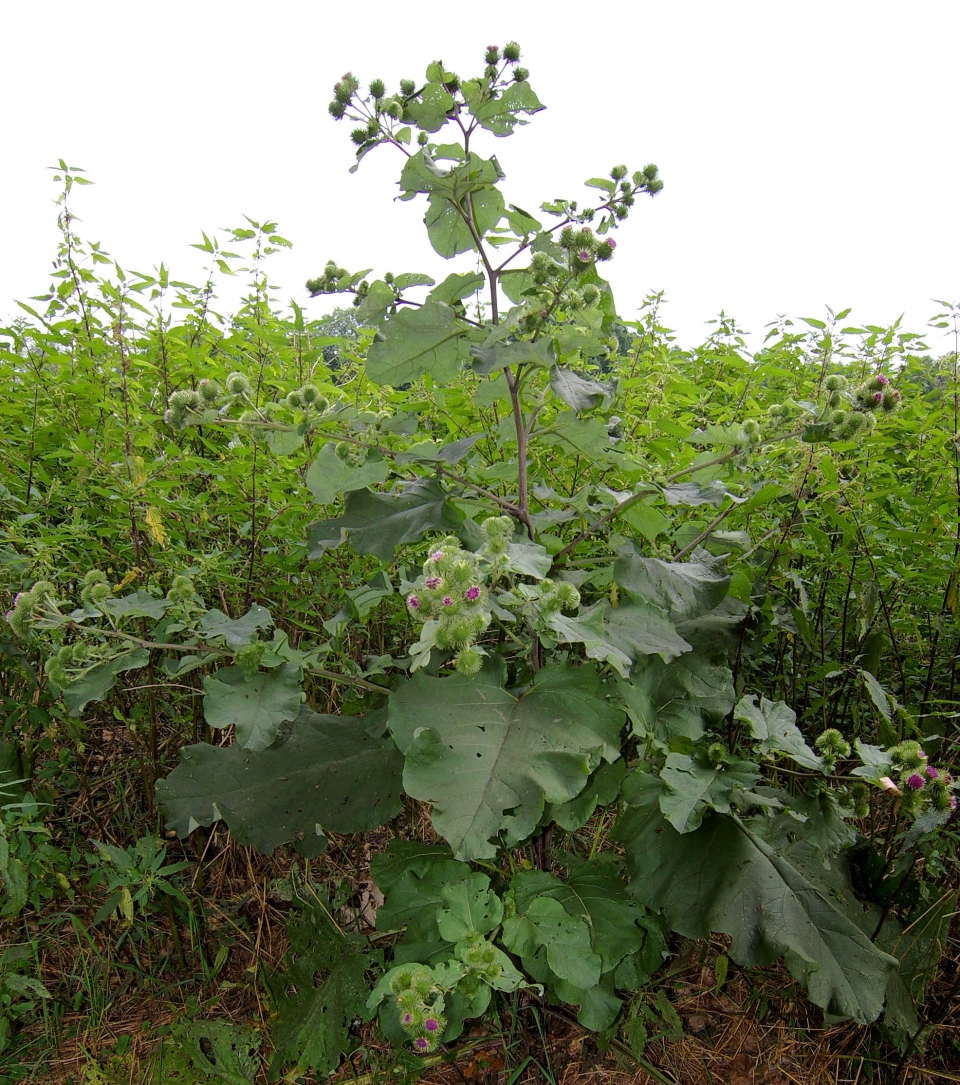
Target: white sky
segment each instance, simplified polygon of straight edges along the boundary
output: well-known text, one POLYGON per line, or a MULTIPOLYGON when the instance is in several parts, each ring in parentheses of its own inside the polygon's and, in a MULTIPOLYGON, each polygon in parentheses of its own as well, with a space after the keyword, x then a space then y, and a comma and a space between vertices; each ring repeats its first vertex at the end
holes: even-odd
MULTIPOLYGON (((548 108, 510 139, 488 141, 507 173, 506 198, 533 212, 545 198, 583 198, 582 181, 622 161, 632 170, 654 160, 667 186, 657 199, 638 201, 609 269, 621 315, 630 320, 648 290, 667 290, 665 318, 691 346, 708 330, 704 323, 722 308, 753 333, 780 313, 822 317, 824 305, 854 308, 850 320, 886 324, 901 314, 919 331, 936 308, 930 298, 960 299, 957 106, 960 5, 954 0, 667 0, 610 0, 602 4, 485 0, 460 4, 433 1, 166 0, 161 5, 107 0, 13 0, 4 7, 0 103, 5 250, 0 266, 0 319, 14 315, 13 299, 43 292, 57 241, 50 167, 62 156, 97 183, 76 193, 81 236, 98 241, 126 268, 149 271, 163 260, 177 278, 200 282, 202 259, 188 244, 248 216, 274 220, 296 247, 271 262, 283 298, 305 299, 303 282, 331 257, 351 269, 440 272, 466 269, 470 256, 444 265, 426 243, 422 202, 393 203, 402 158, 387 147, 367 157, 354 176, 348 123, 335 124, 326 112, 333 82, 349 68, 365 82, 381 76, 393 90, 401 77, 421 78, 428 62, 439 57, 465 77, 481 72, 484 46, 517 38, 535 90, 548 108)), ((329 303, 313 301, 307 311, 319 314, 329 303)))

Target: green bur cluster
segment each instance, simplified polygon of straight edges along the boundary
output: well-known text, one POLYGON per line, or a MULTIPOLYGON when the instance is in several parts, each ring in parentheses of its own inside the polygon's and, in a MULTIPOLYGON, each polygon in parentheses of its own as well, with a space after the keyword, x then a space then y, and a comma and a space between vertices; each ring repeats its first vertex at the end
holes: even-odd
POLYGON ((505 531, 513 532, 513 525, 509 518, 493 518, 484 523, 485 547, 477 554, 464 551, 455 537, 445 538, 426 560, 414 591, 407 598, 407 607, 411 614, 425 622, 433 619, 437 624, 433 641, 439 649, 457 651, 456 669, 466 675, 478 673, 485 651, 475 645, 491 622, 485 572, 481 566, 481 556, 492 558, 494 568, 499 555, 506 552, 505 531))
POLYGON ((178 389, 169 396, 164 421, 175 430, 183 430, 189 425, 209 421, 206 411, 213 411, 239 404, 247 404, 251 407, 240 415, 240 421, 247 423, 265 421, 284 406, 307 413, 321 414, 328 409, 329 403, 316 386, 309 382, 287 394, 282 403, 266 403, 261 411, 253 407, 253 390, 247 377, 239 372, 231 372, 226 379, 223 391, 215 381, 207 379, 199 380, 196 390, 178 389))
POLYGON ((397 969, 390 983, 390 990, 395 1000, 401 1027, 412 1039, 413 1046, 418 1053, 428 1053, 436 1048, 446 1028, 446 1023, 443 1013, 443 992, 437 985, 431 969, 423 965, 412 964, 397 969))
POLYGON ((957 809, 958 801, 952 776, 943 769, 930 764, 927 756, 918 742, 910 740, 901 743, 889 750, 892 768, 898 773, 898 787, 902 795, 900 801, 905 812, 915 817, 932 809, 941 815, 957 809))

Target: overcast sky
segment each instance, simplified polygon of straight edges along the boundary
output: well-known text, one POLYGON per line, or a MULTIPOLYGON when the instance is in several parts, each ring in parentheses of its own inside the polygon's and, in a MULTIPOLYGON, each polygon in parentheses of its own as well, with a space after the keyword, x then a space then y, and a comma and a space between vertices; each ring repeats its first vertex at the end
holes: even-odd
POLYGON ((443 265, 426 243, 422 202, 393 203, 401 156, 387 148, 368 157, 354 176, 348 123, 335 124, 326 112, 333 82, 349 68, 362 79, 422 78, 427 62, 439 58, 465 77, 480 73, 485 45, 519 40, 534 89, 548 108, 510 139, 487 141, 507 173, 506 198, 530 210, 553 197, 583 198, 582 181, 624 161, 632 170, 656 161, 667 186, 655 200, 641 200, 624 229, 610 271, 621 315, 630 320, 648 291, 664 289, 670 302, 664 316, 686 345, 698 341, 721 308, 755 334, 778 315, 821 316, 825 306, 854 308, 851 320, 887 324, 904 312, 906 323, 921 330, 937 298, 960 300, 960 242, 957 53, 960 7, 956 0, 761 0, 610 0, 603 4, 486 0, 482 2, 279 0, 167 0, 162 5, 102 0, 36 0, 5 7, 0 93, 4 155, 5 253, 0 265, 0 319, 14 315, 14 301, 43 291, 57 240, 50 167, 62 156, 96 182, 76 195, 81 235, 102 245, 125 268, 149 271, 163 260, 177 278, 199 281, 203 259, 189 244, 249 217, 275 220, 295 247, 272 262, 281 297, 305 301, 303 282, 332 257, 348 268, 445 273, 471 261, 443 265))

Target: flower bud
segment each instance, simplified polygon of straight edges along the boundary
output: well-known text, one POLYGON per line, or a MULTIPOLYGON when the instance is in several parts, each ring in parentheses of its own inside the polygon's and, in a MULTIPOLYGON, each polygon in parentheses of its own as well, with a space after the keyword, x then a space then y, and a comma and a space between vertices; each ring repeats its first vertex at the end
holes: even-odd
POLYGON ((610 176, 614 181, 619 181, 626 177, 628 171, 625 165, 620 164, 613 167, 610 172, 610 176))
POLYGON ((299 390, 292 390, 286 395, 285 400, 286 405, 292 409, 302 409, 304 405, 303 397, 299 390))
POLYGON ((500 51, 498 46, 494 45, 489 45, 485 51, 484 60, 487 65, 494 65, 498 63, 500 59, 500 51))
POLYGON ((514 80, 518 82, 527 80, 530 74, 527 68, 518 66, 514 70, 514 80))
POLYGON ((427 132, 421 131, 418 135, 418 144, 422 146, 426 146, 429 141, 429 136, 427 132))
POLYGON ((370 138, 367 128, 356 128, 351 131, 350 136, 353 143, 358 146, 364 145, 370 138))
POLYGON ((369 85, 370 94, 377 98, 383 98, 385 95, 385 85, 382 79, 373 79, 369 85))
POLYGON ((839 374, 829 374, 824 381, 824 386, 827 391, 842 391, 846 388, 847 382, 845 378, 839 374))
POLYGON ((608 260, 612 257, 615 244, 612 239, 603 239, 596 248, 595 256, 598 261, 604 261, 608 260))
POLYGON ((466 646, 458 652, 455 663, 456 669, 459 673, 469 676, 478 673, 482 665, 482 655, 480 650, 473 646, 466 646))
POLYGON ((336 120, 342 119, 346 111, 346 107, 345 103, 335 98, 328 104, 328 113, 336 120))
POLYGON ((407 79, 400 79, 400 92, 405 96, 410 96, 416 91, 416 85, 415 81, 407 79))
POLYGON ((233 372, 226 377, 225 388, 228 394, 234 396, 248 396, 251 391, 251 386, 247 378, 241 373, 237 372, 233 372))
POLYGON ((502 52, 504 59, 511 63, 515 63, 520 59, 521 51, 519 44, 515 41, 511 41, 505 45, 502 52))
POLYGON ((216 382, 205 378, 200 381, 198 385, 198 391, 205 404, 211 404, 215 402, 220 394, 220 389, 216 382))

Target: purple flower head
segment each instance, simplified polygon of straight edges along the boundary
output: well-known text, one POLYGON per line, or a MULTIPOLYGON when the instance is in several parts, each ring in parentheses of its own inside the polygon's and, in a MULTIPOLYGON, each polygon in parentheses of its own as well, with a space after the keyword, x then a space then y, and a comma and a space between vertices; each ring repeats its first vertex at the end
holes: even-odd
POLYGON ((937 779, 939 776, 939 772, 935 767, 931 765, 927 765, 925 770, 927 775, 930 779, 937 779))
POLYGON ((878 383, 884 386, 890 384, 889 380, 886 376, 882 374, 878 374, 877 379, 878 383))
POLYGON ((584 249, 578 252, 577 256, 580 262, 586 263, 590 261, 592 253, 588 250, 584 249))
POLYGON ((430 1051, 430 1041, 423 1037, 417 1037, 414 1041, 415 1048, 419 1051, 430 1051))
POLYGON ((449 607, 453 605, 453 600, 451 596, 445 595, 442 599, 442 603, 445 607, 449 607))
POLYGON ((950 806, 951 810, 956 810, 958 805, 958 799, 956 795, 952 795, 950 801, 950 806))
POLYGON ((437 589, 442 583, 442 578, 437 576, 433 576, 425 578, 425 585, 428 589, 433 590, 437 589))
POLYGON ((923 776, 917 773, 913 773, 908 778, 906 782, 908 787, 913 791, 921 790, 925 785, 926 781, 923 776))
POLYGON ((417 595, 411 594, 407 600, 407 604, 410 609, 415 610, 419 609, 421 604, 419 599, 417 595))
POLYGON ((436 1032, 439 1028, 439 1021, 433 1017, 428 1017, 424 1023, 425 1029, 429 1032, 436 1032))
POLYGON ((479 586, 472 586, 465 592, 467 600, 474 602, 480 597, 480 590, 479 586))
POLYGON ((611 238, 607 238, 606 243, 610 249, 615 249, 617 245, 617 241, 611 238))
POLYGON ((402 1022, 405 1025, 409 1025, 413 1021, 413 1017, 412 1013, 408 1012, 403 1015, 402 1022))
POLYGON ((883 393, 881 391, 877 391, 873 393, 873 400, 878 403, 882 401, 883 397, 883 393))
POLYGON ((440 562, 443 559, 444 555, 443 551, 437 550, 430 556, 430 560, 436 563, 440 562))

